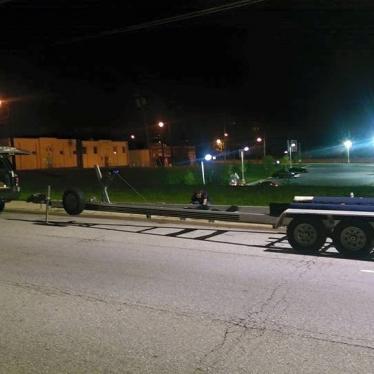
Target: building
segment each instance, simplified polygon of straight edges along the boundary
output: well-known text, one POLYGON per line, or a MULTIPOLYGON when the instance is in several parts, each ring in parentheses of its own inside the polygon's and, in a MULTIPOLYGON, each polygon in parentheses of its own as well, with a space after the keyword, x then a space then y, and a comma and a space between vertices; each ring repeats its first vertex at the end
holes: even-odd
POLYGON ((129 150, 129 165, 132 167, 149 167, 151 166, 150 153, 148 149, 139 149, 135 150, 129 150))
POLYGON ((83 168, 91 168, 97 165, 102 167, 123 166, 129 166, 129 157, 128 142, 124 141, 98 140, 90 140, 88 141, 82 141, 82 150, 83 168))
MULTIPOLYGON (((17 170, 26 170, 56 168, 70 168, 75 167, 92 168, 96 165, 103 167, 112 167, 127 166, 136 167, 177 166, 194 164, 196 160, 196 152, 194 146, 176 146, 170 147, 166 145, 156 144, 151 145, 149 149, 133 150, 129 151, 128 145, 128 141, 96 140, 83 140, 52 138, 13 138, 14 146, 22 150, 28 151, 32 154, 28 156, 15 156, 17 170)), ((9 139, 1 139, 1 143, 5 145, 10 145, 9 139)))
POLYGON ((32 154, 28 156, 15 156, 17 170, 47 169, 50 168, 66 168, 77 167, 81 165, 86 168, 92 168, 96 164, 102 167, 123 166, 128 166, 128 143, 125 141, 100 140, 79 141, 72 139, 48 138, 14 138, 14 147, 28 151, 32 154), (78 144, 80 144, 81 152, 78 152, 78 144))
POLYGON ((44 138, 14 138, 14 147, 31 152, 31 155, 27 156, 16 156, 16 166, 18 170, 42 169, 53 168, 62 168, 77 167, 76 146, 76 141, 72 139, 44 138))
POLYGON ((191 165, 196 162, 196 151, 194 146, 172 146, 162 145, 157 143, 151 145, 149 150, 150 156, 151 166, 163 166, 191 165))

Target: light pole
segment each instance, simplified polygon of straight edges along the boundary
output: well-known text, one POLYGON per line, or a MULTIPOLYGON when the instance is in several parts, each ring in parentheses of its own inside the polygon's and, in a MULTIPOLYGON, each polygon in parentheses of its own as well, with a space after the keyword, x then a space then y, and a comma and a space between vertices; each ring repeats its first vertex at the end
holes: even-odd
POLYGON ((223 152, 224 150, 224 141, 223 141, 219 138, 218 137, 215 141, 216 146, 216 150, 220 152, 223 152))
POLYGON ((224 159, 226 162, 226 154, 229 150, 228 146, 228 142, 229 138, 228 140, 229 135, 224 128, 224 142, 225 146, 224 151, 224 159))
POLYGON ((136 95, 136 97, 135 98, 137 107, 141 110, 143 119, 144 132, 145 136, 147 149, 149 150, 150 146, 149 128, 148 128, 146 115, 146 111, 147 101, 144 97, 140 95, 136 95))
POLYGON ((168 136, 170 153, 170 164, 173 165, 173 150, 172 139, 171 126, 170 122, 169 122, 165 124, 164 122, 160 121, 158 124, 158 125, 161 129, 165 127, 166 126, 168 132, 168 136))
POLYGON ((257 137, 256 141, 259 143, 262 143, 263 145, 263 155, 265 158, 266 154, 266 142, 265 135, 262 139, 262 137, 257 137))
MULTIPOLYGON (((201 160, 201 167, 202 177, 203 185, 207 184, 206 183, 205 178, 204 161, 204 160, 201 160)), ((205 160, 206 161, 211 161, 213 157, 212 156, 211 154, 206 154, 204 158, 205 160)))
MULTIPOLYGON (((161 130, 160 140, 161 144, 162 158, 162 165, 164 168, 165 164, 165 157, 164 144, 162 131, 161 130)), ((160 121, 158 124, 158 127, 161 129, 163 129, 164 125, 164 123, 160 121)))
POLYGON ((289 155, 289 166, 292 167, 292 154, 293 150, 297 150, 297 142, 293 140, 287 140, 287 151, 289 155))
POLYGON ((343 144, 346 149, 347 153, 347 163, 350 163, 350 150, 352 146, 352 141, 350 140, 345 140, 343 144))
POLYGON ((246 146, 245 147, 239 150, 240 155, 241 159, 241 167, 242 181, 243 186, 245 183, 244 166, 244 152, 249 150, 249 148, 250 147, 246 146))

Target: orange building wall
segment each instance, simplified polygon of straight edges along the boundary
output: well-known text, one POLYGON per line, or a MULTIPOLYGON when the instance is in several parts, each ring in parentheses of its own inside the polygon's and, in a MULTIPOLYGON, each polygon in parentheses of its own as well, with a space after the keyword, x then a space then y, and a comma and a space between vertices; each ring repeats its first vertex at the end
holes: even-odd
POLYGON ((26 156, 15 156, 16 162, 16 166, 18 170, 25 170, 38 169, 40 168, 39 149, 39 139, 17 138, 14 141, 14 146, 19 149, 24 150, 31 152, 31 154, 26 156))
POLYGON ((18 170, 39 169, 54 168, 73 167, 77 167, 76 153, 75 155, 76 145, 75 140, 68 139, 46 138, 15 138, 14 141, 15 147, 24 150, 30 151, 32 154, 28 156, 16 156, 16 164, 18 170))
POLYGON ((150 167, 151 165, 150 153, 148 149, 143 149, 141 150, 130 150, 129 153, 129 165, 133 167, 150 167))
POLYGON ((91 168, 98 164, 101 167, 124 166, 128 166, 129 162, 128 143, 124 141, 120 141, 102 140, 95 141, 91 140, 92 141, 82 141, 82 145, 84 150, 83 155, 83 168, 91 168))

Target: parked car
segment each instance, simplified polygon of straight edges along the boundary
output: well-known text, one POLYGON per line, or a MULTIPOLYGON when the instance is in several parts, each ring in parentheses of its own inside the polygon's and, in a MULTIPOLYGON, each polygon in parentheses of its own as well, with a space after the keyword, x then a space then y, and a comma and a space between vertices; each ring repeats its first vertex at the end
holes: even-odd
POLYGON ((290 178, 295 178, 299 177, 299 174, 286 170, 279 170, 272 174, 272 178, 277 178, 281 179, 290 178))
POLYGON ((13 166, 10 160, 10 156, 17 155, 26 155, 30 153, 22 151, 12 147, 6 147, 0 146, 0 212, 5 208, 5 203, 18 198, 20 191, 19 180, 18 176, 13 169, 13 166))
POLYGON ((262 181, 256 184, 259 186, 270 187, 278 187, 280 184, 277 182, 273 180, 269 179, 267 180, 262 181))
POLYGON ((288 169, 289 171, 297 174, 302 173, 306 173, 309 171, 304 167, 292 167, 288 169))

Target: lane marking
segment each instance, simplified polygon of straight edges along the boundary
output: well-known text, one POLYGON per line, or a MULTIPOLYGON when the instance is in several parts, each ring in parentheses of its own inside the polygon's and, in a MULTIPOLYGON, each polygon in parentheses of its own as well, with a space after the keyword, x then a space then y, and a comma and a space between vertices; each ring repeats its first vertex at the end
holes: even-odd
POLYGON ((360 270, 361 272, 370 273, 374 273, 374 270, 360 270))

